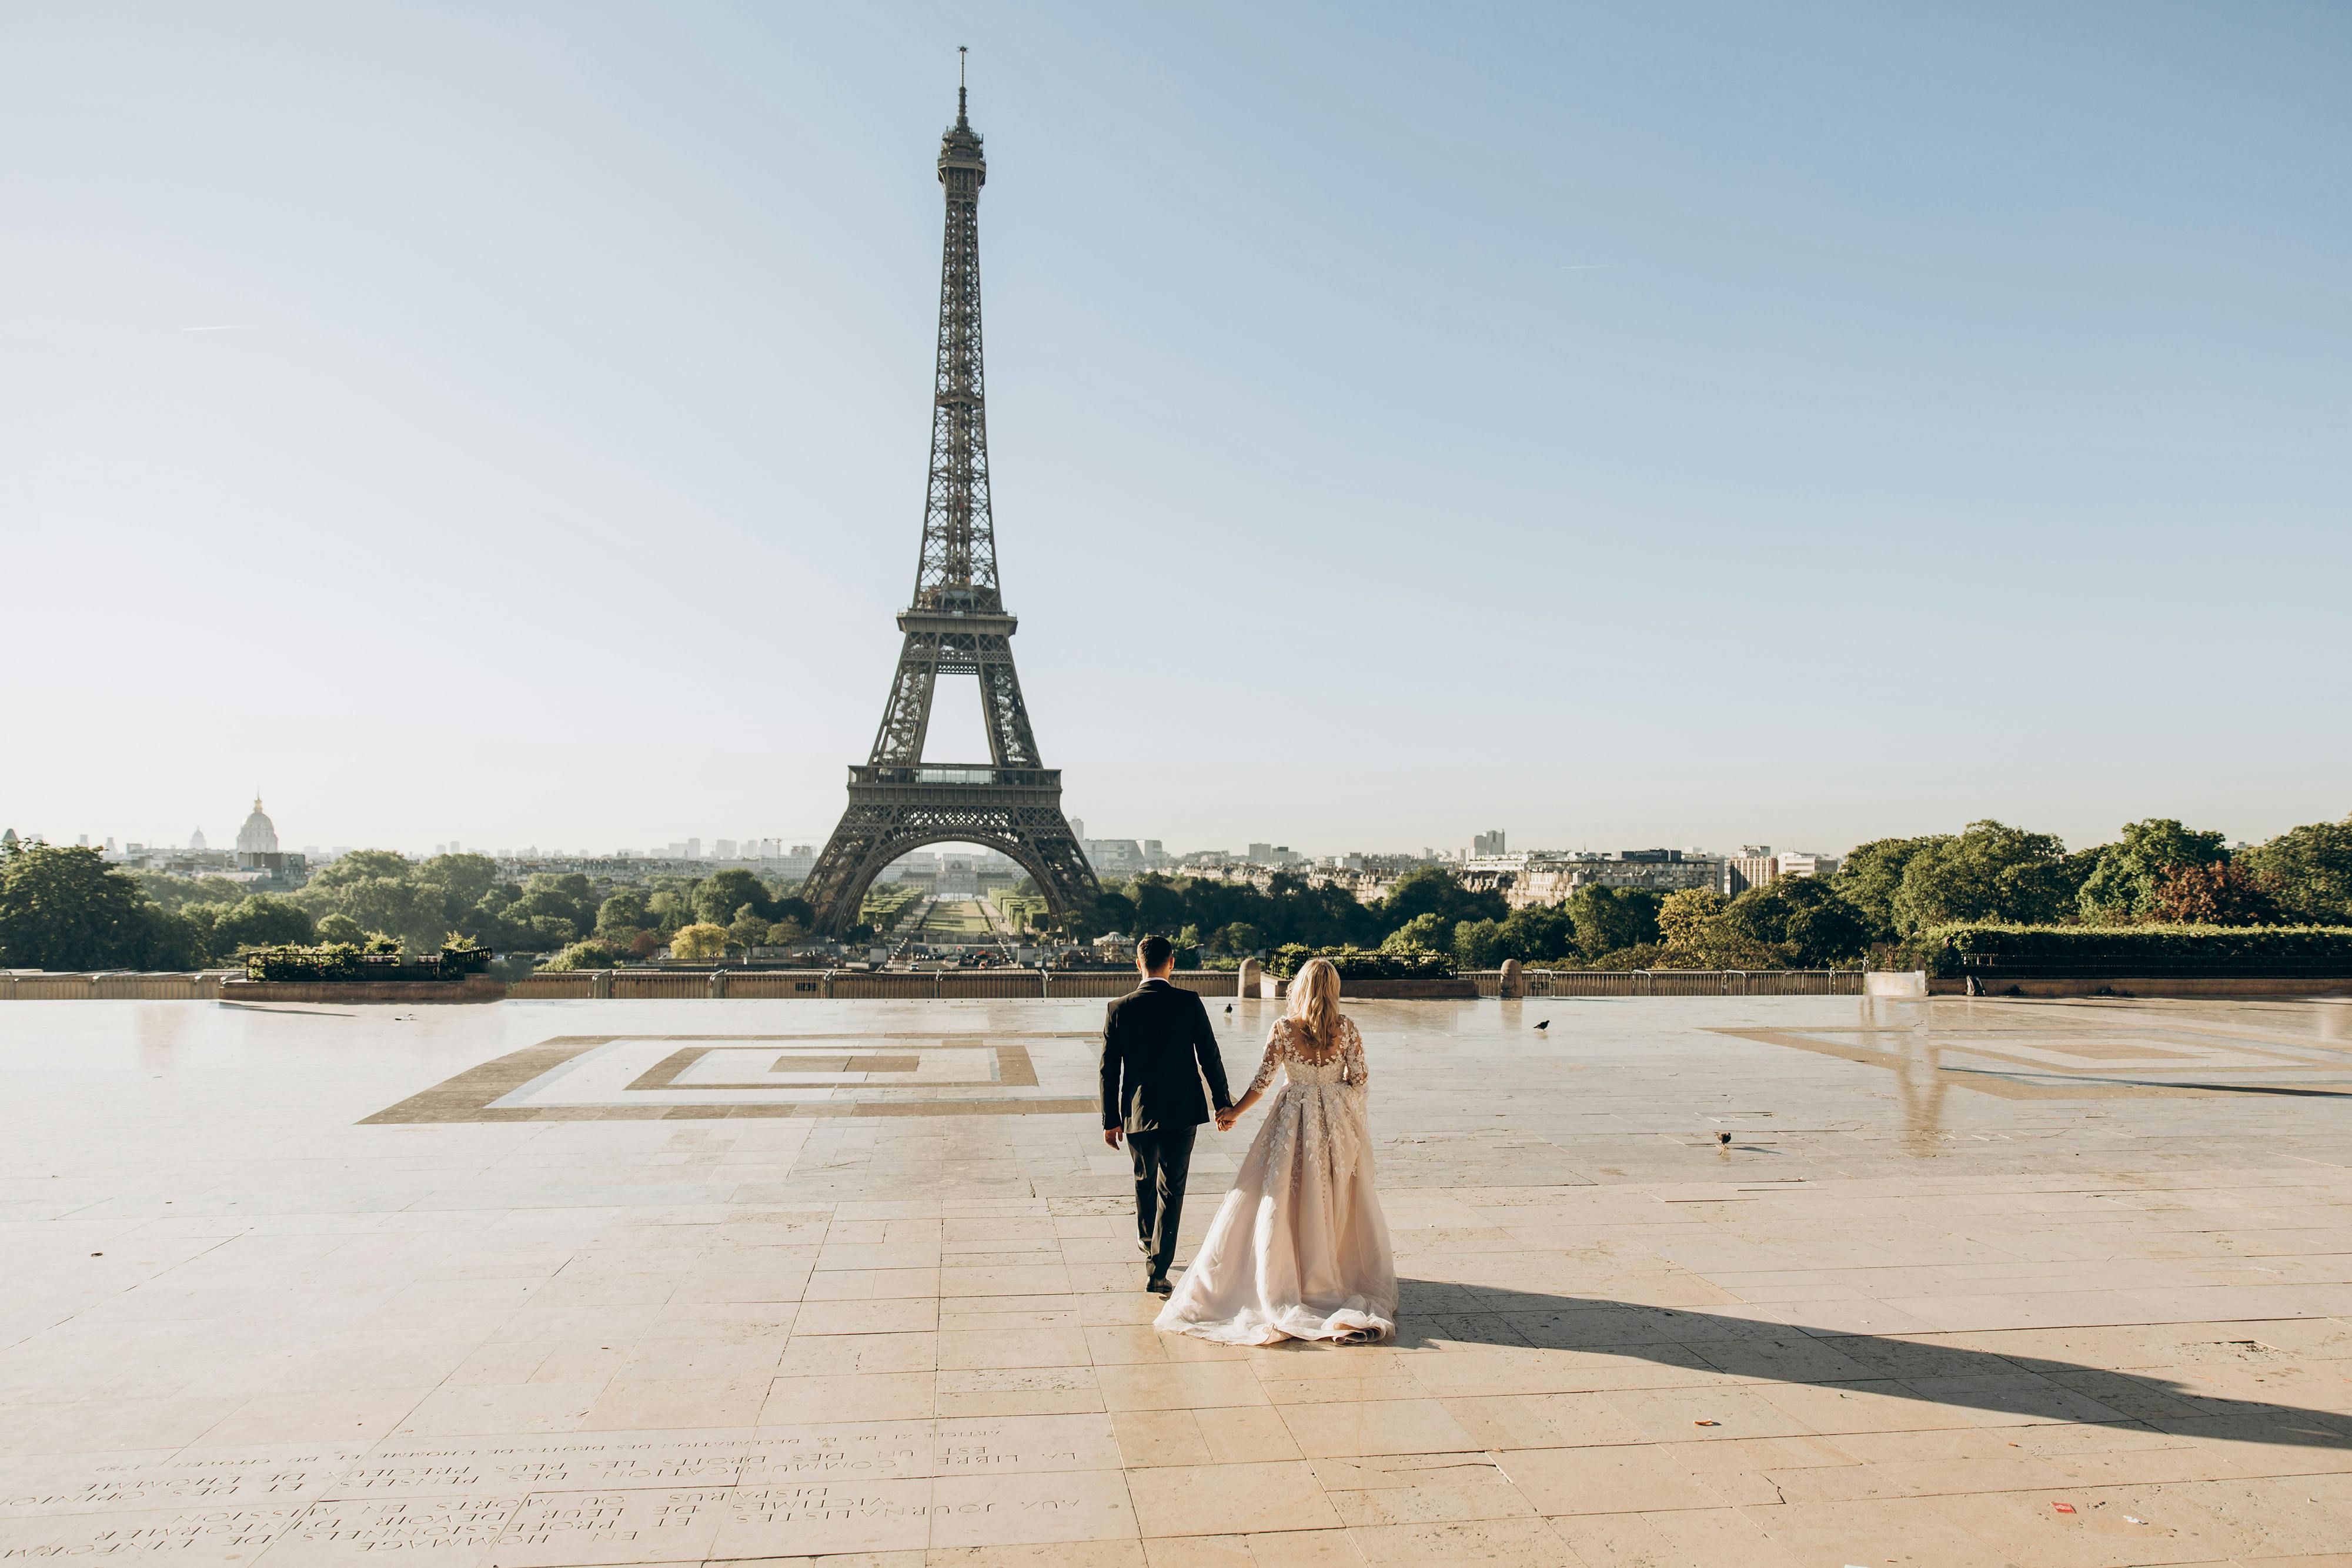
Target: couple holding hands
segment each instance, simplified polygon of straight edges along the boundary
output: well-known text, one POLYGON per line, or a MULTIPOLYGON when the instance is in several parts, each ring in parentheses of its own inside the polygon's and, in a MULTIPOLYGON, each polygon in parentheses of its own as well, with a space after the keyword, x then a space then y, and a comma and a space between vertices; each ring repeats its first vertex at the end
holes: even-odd
POLYGON ((1145 1289, 1169 1296, 1155 1326, 1229 1343, 1268 1344, 1288 1338, 1367 1343, 1393 1335, 1397 1291, 1391 1239, 1374 1186, 1368 1128, 1368 1073, 1361 1036, 1339 1009, 1340 978, 1330 962, 1311 958, 1290 982, 1286 1011, 1272 1026, 1258 1072, 1238 1103, 1232 1101, 1208 1011, 1199 994, 1172 984, 1173 946, 1155 935, 1138 945, 1142 985, 1108 1009, 1101 1061, 1101 1107, 1106 1144, 1128 1146, 1135 1175, 1139 1248, 1148 1259, 1145 1289), (1285 1081, 1180 1284, 1169 1280, 1196 1129, 1213 1117, 1220 1132, 1229 1131, 1261 1101, 1278 1072, 1285 1081))

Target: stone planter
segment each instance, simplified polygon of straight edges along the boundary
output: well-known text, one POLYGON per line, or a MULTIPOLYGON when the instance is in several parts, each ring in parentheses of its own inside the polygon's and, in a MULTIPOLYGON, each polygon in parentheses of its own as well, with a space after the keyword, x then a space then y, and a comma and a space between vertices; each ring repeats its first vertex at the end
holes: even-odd
POLYGON ((260 1002, 315 1002, 429 1004, 496 1002, 507 996, 506 983, 488 977, 476 976, 455 981, 358 981, 268 982, 237 978, 222 981, 219 992, 221 1000, 260 1002))

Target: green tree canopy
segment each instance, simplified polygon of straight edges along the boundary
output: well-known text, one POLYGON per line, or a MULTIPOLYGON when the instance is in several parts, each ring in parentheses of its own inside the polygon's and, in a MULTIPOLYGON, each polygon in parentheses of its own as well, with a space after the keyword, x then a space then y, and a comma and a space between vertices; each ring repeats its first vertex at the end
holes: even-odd
POLYGON ((1588 887, 1578 890, 1565 904, 1574 926, 1576 950, 1588 959, 1659 939, 1659 914, 1665 896, 1650 889, 1588 887))
POLYGON ((1507 902, 1499 893, 1467 891, 1454 873, 1443 867, 1424 866, 1407 873, 1394 883, 1376 912, 1384 931, 1392 931, 1423 914, 1437 914, 1450 925, 1464 920, 1503 919, 1509 914, 1507 902))
POLYGON ((718 872, 696 883, 690 902, 698 922, 725 925, 734 920, 737 911, 748 904, 760 918, 773 919, 772 896, 765 884, 748 870, 730 868, 718 872))
POLYGON ((1895 904, 1910 861, 1928 847, 1951 842, 1949 834, 1910 838, 1890 838, 1868 841, 1853 849, 1843 859, 1833 877, 1833 886, 1846 902, 1859 913, 1871 928, 1874 940, 1893 940, 1898 934, 1895 904))
POLYGON ((1166 878, 1154 873, 1137 878, 1129 886, 1129 895, 1134 906, 1134 923, 1129 934, 1173 936, 1187 923, 1186 901, 1166 878))
POLYGON ((308 944, 314 940, 317 926, 310 911, 288 898, 266 894, 250 895, 218 915, 212 925, 209 945, 215 958, 226 959, 246 947, 308 944))
POLYGON ((1437 911, 1428 911, 1412 918, 1387 935, 1381 946, 1381 951, 1394 954, 1444 951, 1450 949, 1454 926, 1460 922, 1450 922, 1437 911))
POLYGON ((179 877, 158 872, 127 873, 145 896, 167 912, 177 913, 200 905, 233 906, 247 895, 244 884, 220 876, 179 877))
POLYGON ((449 919, 454 925, 462 912, 475 908, 498 882, 498 863, 488 856, 460 852, 435 856, 415 868, 414 874, 419 881, 443 888, 449 919))
POLYGON ((1457 967, 1464 969, 1484 969, 1496 967, 1502 960, 1502 922, 1491 919, 1457 921, 1451 935, 1451 951, 1457 967))
POLYGON ((2267 879, 2234 862, 2214 862, 2204 864, 2177 864, 2165 871, 2148 902, 2147 914, 2151 921, 2163 924, 2209 925, 2262 925, 2281 924, 2281 911, 2267 879))
POLYGON ((1524 964, 1536 964, 1565 958, 1577 951, 1573 915, 1564 906, 1532 906, 1513 911, 1499 925, 1500 956, 1518 959, 1524 964))
POLYGON ((732 945, 747 948, 769 944, 774 924, 759 915, 748 901, 736 911, 728 926, 729 940, 732 945))
POLYGON ((1226 955, 1239 956, 1260 951, 1265 946, 1264 934, 1255 925, 1244 921, 1234 921, 1216 929, 1207 940, 1211 950, 1226 955))
POLYGON ((1719 916, 1722 931, 1734 947, 1772 948, 1786 953, 1786 961, 1803 967, 1822 967, 1853 960, 1863 956, 1874 934, 1868 921, 1826 881, 1809 877, 1782 877, 1765 886, 1747 890, 1731 901, 1719 916))
POLYGON ((1724 912, 1727 900, 1711 888, 1680 890, 1668 894, 1661 904, 1657 920, 1661 941, 1672 954, 1696 954, 1706 945, 1708 932, 1724 912))
POLYGON ((318 918, 314 935, 320 943, 358 945, 365 943, 373 934, 350 916, 340 912, 333 912, 318 918))
POLYGON ((669 946, 672 956, 680 961, 695 963, 710 963, 724 958, 729 940, 727 928, 713 923, 696 923, 681 928, 672 936, 669 946))
POLYGON ((584 873, 533 873, 509 911, 510 917, 529 921, 535 929, 549 930, 539 924, 543 919, 559 920, 569 933, 564 942, 585 936, 594 927, 599 905, 592 882, 584 873))
POLYGON ((1986 921, 2039 924, 2054 922, 2072 911, 2085 866, 2068 859, 2062 840, 1987 820, 1972 823, 1958 837, 1928 840, 1908 861, 1892 904, 1895 927, 1906 935, 1927 926, 1952 922, 1986 921))
POLYGON ((107 866, 99 849, 51 846, 37 841, 9 845, 0 852, 0 966, 66 971, 101 968, 184 969, 202 962, 195 928, 183 917, 167 913, 145 896, 131 878, 107 866))
POLYGON ((406 879, 415 868, 404 856, 388 850, 358 850, 342 855, 315 873, 308 883, 310 888, 331 889, 368 878, 406 879))
POLYGON ((398 939, 406 951, 436 950, 449 928, 442 891, 407 877, 370 876, 350 881, 331 890, 334 897, 330 912, 343 915, 367 931, 382 933, 398 939))
POLYGON ((646 928, 654 924, 646 893, 639 889, 625 887, 616 890, 603 902, 598 910, 596 928, 599 933, 607 934, 628 932, 646 928))
POLYGON ((565 971, 614 967, 621 962, 621 955, 609 946, 594 941, 584 941, 568 945, 539 967, 543 969, 565 971))
POLYGON ((2352 816, 2342 821, 2301 825, 2247 851, 2239 857, 2248 870, 2263 880, 2287 917, 2314 924, 2352 925, 2352 816))
POLYGON ((2219 831, 2189 830, 2177 819, 2148 819, 2123 826, 2121 841, 2091 852, 2091 866, 2077 893, 2076 905, 2084 918, 2095 922, 2127 923, 2149 918, 2158 885, 2177 867, 2206 867, 2227 860, 2226 836, 2219 831))

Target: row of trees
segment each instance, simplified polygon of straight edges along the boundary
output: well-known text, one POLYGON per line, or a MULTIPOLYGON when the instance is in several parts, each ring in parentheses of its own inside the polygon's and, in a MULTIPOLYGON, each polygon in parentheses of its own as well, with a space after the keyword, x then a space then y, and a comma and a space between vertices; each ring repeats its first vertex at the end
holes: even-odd
POLYGON ((410 952, 433 951, 455 935, 498 951, 550 951, 593 941, 612 956, 648 956, 686 927, 715 926, 734 945, 798 940, 812 922, 808 904, 743 870, 730 869, 701 879, 677 878, 646 888, 622 888, 602 897, 585 874, 535 874, 521 883, 499 879, 496 862, 481 854, 446 854, 415 863, 391 851, 360 851, 337 859, 295 894, 253 895, 229 881, 125 873, 106 865, 99 851, 32 842, 9 845, 0 862, 0 963, 20 967, 183 969, 231 961, 252 947, 390 938, 410 952))
POLYGON ((2177 820, 2151 819, 2126 825, 2117 841, 2070 853, 2058 838, 1985 820, 1958 834, 1874 841, 1853 850, 1837 873, 1836 887, 1870 922, 1876 938, 1892 941, 1943 923, 1988 921, 2025 924, 2352 925, 2352 816, 2342 821, 2302 825, 2261 844, 2232 852, 2220 831, 2189 829, 2177 820))
MULTIPOLYGON (((1980 821, 1958 833, 1874 841, 1853 850, 1832 880, 1788 879, 1727 900, 1714 893, 1588 889, 1556 908, 1511 911, 1500 894, 1470 890, 1444 868, 1424 868, 1399 879, 1384 900, 1366 905, 1341 888, 1278 873, 1267 887, 1153 874, 1111 885, 1067 922, 1080 940, 1112 929, 1161 935, 1212 956, 1262 953, 1291 944, 1448 954, 1464 967, 1487 967, 1508 956, 1531 964, 1753 967, 1848 962, 1941 924, 2352 924, 2352 820, 2298 827, 2261 844, 2231 852, 2222 834, 2158 819, 2126 825, 2117 841, 2071 852, 2056 836, 1980 821)), ((98 851, 33 843, 7 845, 0 861, 0 964, 35 968, 184 968, 229 960, 251 946, 390 936, 413 952, 433 949, 456 934, 499 951, 572 949, 573 963, 648 956, 692 926, 695 951, 799 940, 814 921, 805 901, 739 868, 600 894, 586 875, 535 874, 522 883, 501 881, 490 858, 459 852, 415 862, 389 851, 362 851, 340 858, 291 895, 247 894, 232 883, 127 874, 106 866, 98 851)))
POLYGON ((1151 874, 1112 886, 1071 922, 1082 936, 1111 929, 1159 934, 1213 956, 1261 952, 1292 944, 1449 954, 1463 967, 1489 967, 1507 957, 1526 963, 1607 967, 1768 967, 1853 962, 1938 925, 1961 922, 2109 925, 2176 924, 2352 925, 2352 820, 2297 827, 2264 843, 2231 852, 2223 834, 2158 818, 2126 825, 2118 841, 2070 853, 2059 838, 1984 820, 1956 833, 1874 841, 1854 849, 1831 880, 1787 879, 1727 898, 1707 889, 1663 894, 1627 889, 1588 888, 1557 907, 1508 910, 1499 894, 1469 891, 1449 871, 1428 867, 1402 877, 1383 902, 1363 904, 1334 887, 1309 887, 1302 877, 1276 874, 1268 888, 1151 874))

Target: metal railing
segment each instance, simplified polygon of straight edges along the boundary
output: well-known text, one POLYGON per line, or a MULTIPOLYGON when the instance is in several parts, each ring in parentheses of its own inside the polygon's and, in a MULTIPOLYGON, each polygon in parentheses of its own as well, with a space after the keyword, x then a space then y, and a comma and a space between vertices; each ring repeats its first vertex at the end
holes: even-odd
MULTIPOLYGON (((1664 970, 1613 971, 1531 969, 1523 973, 1527 997, 1711 997, 1862 996, 1864 988, 1864 970, 1664 970)), ((1475 973, 1481 998, 1501 994, 1498 970, 1475 973)))
MULTIPOLYGON (((509 983, 507 996, 519 999, 883 998, 1115 998, 1134 990, 1137 977, 1129 971, 997 967, 929 971, 645 969, 542 971, 509 983)), ((1862 996, 1864 992, 1864 970, 1670 970, 1612 971, 1530 969, 1522 976, 1527 997, 1738 997, 1862 996)), ((0 999, 217 1000, 223 981, 237 970, 188 972, 0 972, 0 999)), ((1242 995, 1234 970, 1178 970, 1172 983, 1205 997, 1229 998, 1242 995)), ((1482 998, 1501 995, 1500 971, 1464 971, 1482 998)))
POLYGON ((235 970, 189 972, 0 972, 0 1000, 87 999, 168 1000, 218 1000, 221 980, 240 974, 235 970))
MULTIPOLYGON (((698 969, 541 971, 509 983, 509 997, 526 999, 651 998, 874 999, 979 998, 1116 998, 1135 989, 1138 977, 1125 970, 1046 970, 1008 967, 908 971, 698 969)), ((1177 971, 1173 983, 1206 997, 1234 998, 1240 994, 1237 971, 1177 971)))

